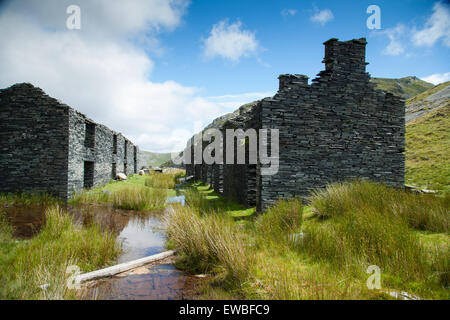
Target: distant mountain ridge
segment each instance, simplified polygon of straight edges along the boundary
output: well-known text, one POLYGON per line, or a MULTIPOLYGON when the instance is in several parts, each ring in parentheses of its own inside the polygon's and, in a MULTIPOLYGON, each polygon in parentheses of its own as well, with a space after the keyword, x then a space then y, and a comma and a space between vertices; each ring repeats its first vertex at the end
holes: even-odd
POLYGON ((397 79, 385 78, 371 78, 371 82, 375 83, 377 86, 377 88, 391 93, 401 97, 405 99, 409 99, 421 93, 434 87, 434 85, 428 82, 422 80, 414 76, 409 76, 397 79))
POLYGON ((141 160, 144 165, 151 167, 158 167, 162 165, 163 163, 168 162, 171 158, 171 154, 169 153, 160 153, 144 151, 141 150, 140 153, 141 160))

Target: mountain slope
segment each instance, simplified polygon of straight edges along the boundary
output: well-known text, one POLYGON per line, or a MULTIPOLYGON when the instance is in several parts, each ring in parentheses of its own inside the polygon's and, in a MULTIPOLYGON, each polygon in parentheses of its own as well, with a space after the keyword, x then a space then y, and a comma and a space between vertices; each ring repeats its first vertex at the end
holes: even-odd
POLYGON ((432 111, 439 108, 449 104, 450 102, 450 81, 443 83, 438 85, 414 97, 407 100, 406 103, 406 121, 407 123, 432 111))
POLYGON ((169 153, 159 153, 144 151, 140 151, 140 155, 144 164, 150 167, 158 167, 160 166, 171 159, 171 154, 169 153))
POLYGON ((414 76, 410 76, 402 78, 397 79, 383 78, 371 78, 371 82, 375 83, 378 89, 390 92, 405 99, 408 99, 417 95, 433 87, 433 84, 429 83, 418 78, 414 76))
POLYGON ((407 124, 406 129, 406 183, 429 189, 440 190, 446 193, 450 192, 450 103, 447 104, 407 124))

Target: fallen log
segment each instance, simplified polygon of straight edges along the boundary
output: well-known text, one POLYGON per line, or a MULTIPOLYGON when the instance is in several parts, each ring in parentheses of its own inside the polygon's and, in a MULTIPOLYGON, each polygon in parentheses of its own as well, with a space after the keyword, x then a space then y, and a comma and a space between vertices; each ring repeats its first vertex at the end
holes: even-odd
POLYGON ((164 259, 171 256, 175 254, 175 250, 170 250, 164 252, 147 257, 116 265, 110 267, 79 275, 75 277, 75 283, 82 283, 88 281, 110 276, 124 272, 147 264, 164 259))

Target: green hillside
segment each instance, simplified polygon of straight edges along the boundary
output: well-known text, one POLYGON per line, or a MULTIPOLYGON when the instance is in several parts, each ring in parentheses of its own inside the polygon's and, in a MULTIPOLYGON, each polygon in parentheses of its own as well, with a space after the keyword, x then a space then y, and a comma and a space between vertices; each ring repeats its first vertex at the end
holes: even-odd
POLYGON ((171 159, 171 154, 169 153, 160 153, 144 151, 143 152, 142 150, 140 155, 146 165, 152 167, 158 167, 160 166, 171 159))
POLYGON ((433 84, 429 83, 418 78, 414 76, 410 76, 398 79, 382 78, 372 78, 371 81, 376 84, 378 89, 390 92, 405 99, 408 99, 417 95, 433 87, 433 84))
POLYGON ((423 116, 406 125, 406 183, 429 189, 440 190, 446 193, 450 192, 450 103, 423 116))

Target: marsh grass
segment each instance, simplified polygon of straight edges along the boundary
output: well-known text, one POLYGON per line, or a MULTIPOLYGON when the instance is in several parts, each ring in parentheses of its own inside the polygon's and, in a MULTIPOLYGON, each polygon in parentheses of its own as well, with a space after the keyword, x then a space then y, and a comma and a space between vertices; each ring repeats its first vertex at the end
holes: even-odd
POLYGON ((58 207, 54 206, 46 211, 46 222, 40 233, 30 240, 18 241, 12 238, 11 228, 4 217, 0 222, 1 226, 0 231, 1 250, 0 261, 0 280, 2 284, 0 288, 0 298, 5 299, 69 299, 80 298, 79 293, 66 287, 66 267, 72 265, 80 266, 82 272, 88 272, 111 264, 121 251, 120 245, 116 239, 116 235, 108 231, 101 231, 100 227, 94 224, 84 227, 75 224, 70 216, 58 207), (43 290, 38 286, 48 284, 47 289, 43 290))
POLYGON ((115 181, 108 184, 102 188, 95 188, 91 190, 83 190, 75 195, 69 202, 71 205, 84 204, 111 204, 114 208, 129 210, 143 211, 160 209, 164 207, 169 188, 175 185, 175 183, 169 184, 168 181, 174 181, 174 177, 180 173, 169 174, 155 173, 150 176, 154 183, 152 188, 147 182, 148 176, 130 176, 128 180, 119 182, 115 181))
POLYGON ((210 212, 215 210, 217 206, 211 201, 207 200, 205 195, 201 193, 195 188, 188 188, 184 193, 186 201, 187 206, 196 210, 201 214, 210 212))
POLYGON ((111 197, 111 193, 103 192, 99 190, 85 190, 85 189, 79 192, 78 192, 69 200, 69 204, 73 205, 84 204, 105 204, 109 202, 110 202, 111 197))
POLYGON ((187 207, 172 211, 167 220, 169 241, 179 250, 181 258, 180 267, 197 272, 208 272, 216 275, 208 288, 206 298, 213 296, 233 298, 264 299, 392 299, 385 291, 369 290, 366 285, 367 277, 366 268, 370 265, 377 265, 382 269, 382 289, 404 290, 424 298, 448 299, 449 271, 448 198, 414 194, 365 181, 329 185, 326 189, 315 191, 311 197, 311 208, 305 209, 299 199, 280 200, 266 212, 246 221, 234 222, 227 213, 227 206, 221 207, 222 200, 212 204, 206 201, 209 194, 194 189, 187 192, 187 207), (302 235, 293 241, 289 236, 293 234, 302 235), (303 217, 308 211, 308 218, 303 217))
POLYGON ((254 278, 242 286, 246 296, 261 299, 290 300, 330 300, 377 298, 375 293, 367 289, 364 282, 352 281, 344 274, 331 270, 323 265, 311 266, 305 267, 305 264, 301 257, 287 254, 273 256, 274 252, 271 252, 271 256, 267 253, 260 254, 259 259, 255 264, 254 278))
POLYGON ((167 194, 167 189, 152 188, 137 186, 130 186, 114 192, 112 195, 112 203, 115 208, 140 211, 160 209, 164 207, 165 202, 167 194))
POLYGON ((176 171, 172 173, 166 173, 150 172, 146 177, 145 182, 145 186, 154 188, 173 189, 175 188, 175 185, 179 177, 180 178, 183 174, 184 173, 177 171, 176 171))
POLYGON ((274 238, 287 237, 300 230, 300 227, 302 223, 303 213, 303 207, 301 199, 293 198, 295 199, 287 199, 279 200, 273 207, 269 208, 265 214, 259 216, 256 222, 257 232, 274 238))
POLYGON ((9 193, 5 194, 0 194, 0 206, 23 206, 36 205, 47 206, 54 205, 60 203, 60 200, 46 193, 9 193))
POLYGON ((342 216, 350 212, 359 212, 363 215, 366 210, 371 210, 383 217, 397 217, 402 219, 408 223, 409 227, 420 230, 425 230, 435 232, 444 232, 448 233, 450 230, 450 217, 449 213, 450 203, 450 196, 438 197, 428 194, 418 194, 386 187, 385 185, 373 183, 368 181, 356 181, 349 183, 337 183, 328 185, 325 189, 321 189, 314 192, 311 197, 311 204, 320 216, 327 217, 342 216))
POLYGON ((336 219, 328 224, 316 225, 307 229, 305 238, 300 248, 319 261, 328 262, 338 268, 348 268, 349 273, 356 266, 378 265, 386 272, 397 274, 407 280, 424 280, 431 272, 425 251, 417 237, 402 220, 395 217, 386 216, 382 217, 375 211, 367 210, 363 212, 350 213, 336 219))
POLYGON ((212 213, 201 217, 197 212, 190 208, 179 207, 169 212, 165 219, 168 236, 178 251, 179 255, 186 258, 184 262, 186 263, 185 267, 200 272, 211 272, 217 266, 224 268, 227 272, 228 276, 234 281, 239 282, 245 280, 248 274, 248 266, 251 265, 252 255, 246 250, 246 246, 243 235, 239 232, 238 227, 229 216, 218 213, 212 213))
POLYGON ((364 270, 362 266, 377 265, 387 274, 388 284, 395 285, 405 289, 417 289, 420 294, 430 294, 426 288, 442 289, 448 286, 449 260, 448 246, 441 246, 430 242, 424 243, 416 230, 443 233, 448 243, 449 223, 449 198, 409 193, 366 181, 355 181, 350 183, 331 184, 324 189, 314 192, 311 198, 311 204, 319 215, 328 219, 320 223, 311 224, 305 229, 306 235, 300 249, 318 261, 325 262, 337 269, 347 269, 349 274, 356 269, 364 270))

